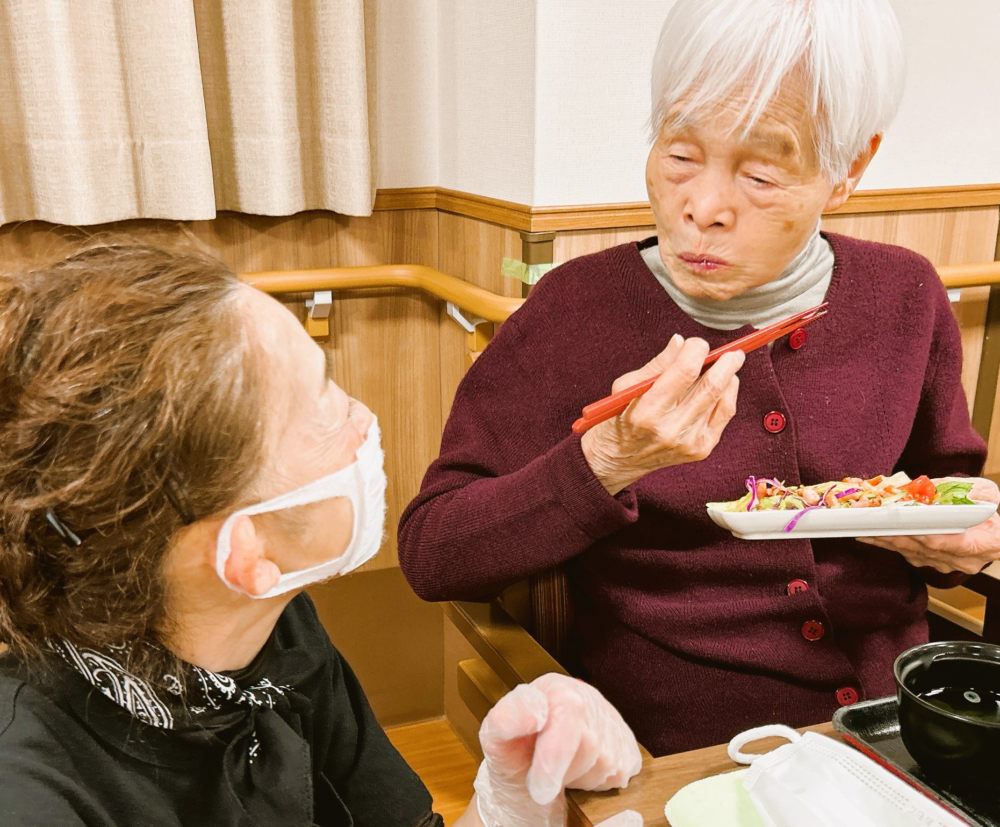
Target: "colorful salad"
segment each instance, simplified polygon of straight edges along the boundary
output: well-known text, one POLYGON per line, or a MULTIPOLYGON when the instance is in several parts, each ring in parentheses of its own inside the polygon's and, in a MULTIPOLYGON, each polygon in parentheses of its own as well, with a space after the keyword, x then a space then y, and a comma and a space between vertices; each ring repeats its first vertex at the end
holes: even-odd
POLYGON ((936 484, 924 475, 912 481, 903 471, 889 476, 880 476, 870 479, 846 478, 838 482, 829 482, 813 485, 787 485, 775 479, 750 477, 746 480, 747 494, 735 501, 708 503, 708 507, 727 512, 792 511, 796 512, 784 530, 791 531, 804 514, 815 509, 935 505, 952 505, 975 504, 968 496, 974 485, 972 480, 943 480, 936 484))

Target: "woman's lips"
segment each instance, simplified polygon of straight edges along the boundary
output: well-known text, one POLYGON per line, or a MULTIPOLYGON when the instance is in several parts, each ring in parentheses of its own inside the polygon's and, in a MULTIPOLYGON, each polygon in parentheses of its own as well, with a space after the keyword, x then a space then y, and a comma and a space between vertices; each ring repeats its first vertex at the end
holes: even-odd
POLYGON ((685 263, 690 270, 697 273, 712 273, 730 266, 728 262, 722 259, 716 257, 691 253, 679 254, 678 258, 685 263))

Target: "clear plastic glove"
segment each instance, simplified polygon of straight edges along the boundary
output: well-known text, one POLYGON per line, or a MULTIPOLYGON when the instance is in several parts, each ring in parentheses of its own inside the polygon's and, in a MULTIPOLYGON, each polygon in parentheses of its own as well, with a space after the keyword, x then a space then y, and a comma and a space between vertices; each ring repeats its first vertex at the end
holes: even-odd
MULTIPOLYGON (((501 700, 486 717, 479 733, 484 759, 475 782, 480 817, 486 827, 562 827, 565 822, 565 789, 604 790, 625 786, 641 767, 641 755, 633 733, 610 703, 595 688, 565 675, 547 674, 526 685, 518 686, 501 700)), ((606 823, 610 827, 629 827, 643 823, 637 814, 623 813, 606 823)))

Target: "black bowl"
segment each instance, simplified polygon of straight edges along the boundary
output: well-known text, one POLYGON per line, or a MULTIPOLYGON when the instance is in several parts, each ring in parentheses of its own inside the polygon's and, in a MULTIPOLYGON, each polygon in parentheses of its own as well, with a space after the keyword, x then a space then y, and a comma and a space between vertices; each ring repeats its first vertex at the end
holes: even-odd
POLYGON ((1000 763, 1000 723, 981 719, 957 709, 945 709, 926 700, 921 694, 946 686, 961 690, 981 690, 1000 692, 1000 646, 976 642, 934 642, 909 649, 896 659, 894 669, 899 707, 900 734, 908 751, 926 773, 938 780, 960 786, 996 785, 1000 763))

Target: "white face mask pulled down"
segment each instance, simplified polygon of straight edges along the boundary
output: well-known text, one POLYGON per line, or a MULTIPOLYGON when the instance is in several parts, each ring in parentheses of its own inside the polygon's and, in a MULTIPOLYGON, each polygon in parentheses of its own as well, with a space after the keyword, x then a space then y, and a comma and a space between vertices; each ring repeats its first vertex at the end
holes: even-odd
POLYGON ((375 556, 382 544, 386 507, 386 478, 378 422, 373 417, 364 442, 358 449, 356 461, 347 467, 285 494, 240 510, 229 516, 221 527, 217 542, 216 569, 218 576, 233 590, 249 594, 226 579, 225 568, 232 551, 231 538, 235 520, 242 515, 251 516, 310 504, 338 497, 346 497, 351 501, 353 510, 353 531, 347 550, 338 557, 303 570, 282 574, 275 586, 262 595, 248 595, 260 599, 276 596, 354 570, 375 556))
POLYGON ((729 745, 729 755, 735 762, 752 765, 743 780, 743 785, 765 827, 929 827, 968 827, 968 824, 857 750, 830 738, 811 732, 802 735, 788 727, 776 725, 760 727, 737 736, 729 745), (745 744, 769 736, 785 737, 792 742, 763 755, 747 755, 740 751, 745 744))

